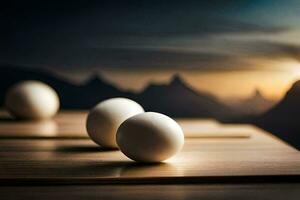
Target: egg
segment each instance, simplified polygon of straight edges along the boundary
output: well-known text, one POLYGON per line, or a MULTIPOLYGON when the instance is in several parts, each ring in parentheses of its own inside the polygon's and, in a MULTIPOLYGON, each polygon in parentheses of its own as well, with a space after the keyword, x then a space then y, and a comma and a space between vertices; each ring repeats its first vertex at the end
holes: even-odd
POLYGON ((174 120, 167 116, 159 113, 153 112, 146 112, 141 114, 136 115, 128 119, 122 123, 117 132, 116 139, 118 145, 121 151, 128 157, 133 160, 141 162, 160 162, 165 160, 176 154, 183 147, 184 141, 184 135, 182 130, 180 126, 174 120))
POLYGON ((121 123, 130 117, 140 113, 144 113, 144 110, 139 104, 132 100, 124 98, 112 98, 99 103, 89 112, 86 123, 86 127, 88 134, 93 141, 103 147, 108 148, 117 148, 116 139, 116 134, 117 130, 121 123))
POLYGON ((8 90, 6 94, 5 101, 5 106, 11 114, 17 118, 26 119, 42 119, 49 118, 55 115, 59 108, 59 98, 56 91, 46 84, 39 81, 29 80, 31 81, 25 81, 18 83, 10 88, 8 90))

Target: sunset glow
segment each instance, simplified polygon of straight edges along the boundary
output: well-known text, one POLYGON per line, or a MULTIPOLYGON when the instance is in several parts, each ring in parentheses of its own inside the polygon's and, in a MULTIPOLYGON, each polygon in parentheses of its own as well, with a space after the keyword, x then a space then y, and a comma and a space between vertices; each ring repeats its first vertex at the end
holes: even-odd
POLYGON ((166 83, 178 72, 191 86, 200 91, 206 91, 216 95, 221 98, 248 97, 257 89, 268 98, 281 99, 294 81, 300 79, 300 25, 299 21, 300 5, 299 1, 290 0, 286 1, 265 1, 216 1, 192 1, 188 3, 177 1, 170 3, 156 3, 144 1, 137 5, 117 5, 113 3, 98 3, 94 5, 89 5, 83 10, 81 4, 74 4, 74 13, 64 9, 55 12, 54 17, 47 12, 48 7, 43 3, 28 6, 29 12, 25 9, 10 17, 9 26, 3 29, 10 31, 10 39, 4 39, 2 43, 10 48, 2 48, 0 63, 5 63, 33 68, 46 68, 54 71, 61 76, 80 83, 97 73, 108 81, 123 89, 140 91, 151 82, 166 83), (41 24, 42 21, 49 22, 41 24))
MULTIPOLYGON (((267 70, 263 71, 264 70, 256 71, 258 70, 248 71, 213 71, 209 72, 205 71, 196 72, 184 71, 179 72, 183 77, 191 86, 200 91, 206 91, 215 94, 221 98, 226 98, 235 97, 244 98, 250 96, 257 88, 268 98, 279 100, 284 95, 287 90, 300 74, 295 68, 291 68, 291 70, 285 71, 276 70, 272 71, 267 70)), ((124 89, 137 90, 141 90, 150 82, 167 83, 175 72, 169 71, 130 72, 130 71, 125 72, 113 71, 102 71, 101 74, 108 80, 114 83, 124 89)))

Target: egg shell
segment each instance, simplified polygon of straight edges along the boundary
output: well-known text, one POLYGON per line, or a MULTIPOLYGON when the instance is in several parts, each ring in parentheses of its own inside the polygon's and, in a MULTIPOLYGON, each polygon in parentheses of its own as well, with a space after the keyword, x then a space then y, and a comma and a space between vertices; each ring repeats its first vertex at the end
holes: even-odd
POLYGON ((86 127, 88 134, 93 141, 103 147, 108 148, 117 148, 116 139, 116 134, 117 130, 121 123, 130 117, 140 113, 144 113, 144 110, 139 104, 132 100, 125 98, 112 98, 99 103, 89 112, 86 123, 86 127))
POLYGON ((57 113, 60 104, 59 102, 59 98, 55 90, 46 84, 39 81, 29 80, 31 81, 24 81, 20 82, 8 89, 5 99, 5 106, 11 114, 17 118, 26 119, 42 119, 49 118, 53 116, 57 113))
POLYGON ((160 162, 165 160, 176 154, 183 147, 184 141, 184 136, 183 132, 181 128, 176 121, 165 115, 159 113, 151 112, 146 112, 141 114, 136 115, 128 119, 122 123, 117 132, 116 140, 119 147, 122 152, 128 157, 133 160, 141 162, 160 162))

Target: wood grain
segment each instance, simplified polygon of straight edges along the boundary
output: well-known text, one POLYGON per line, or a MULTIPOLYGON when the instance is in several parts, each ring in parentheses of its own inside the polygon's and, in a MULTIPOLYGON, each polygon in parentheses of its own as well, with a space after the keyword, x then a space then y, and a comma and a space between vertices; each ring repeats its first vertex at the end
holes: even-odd
POLYGON ((88 138, 85 127, 85 124, 87 113, 86 111, 67 111, 61 112, 52 119, 39 121, 24 121, 16 120, 11 117, 3 110, 0 114, 0 138, 25 138, 23 139, 30 138, 88 138))
POLYGON ((75 200, 80 199, 122 199, 127 200, 142 199, 146 200, 163 199, 167 200, 171 199, 173 200, 192 199, 215 200, 226 199, 261 200, 259 199, 268 200, 298 200, 300 193, 300 184, 242 184, 244 185, 236 184, 210 184, 192 185, 186 184, 188 185, 113 185, 65 186, 31 187, 26 186, 20 187, 1 187, 0 190, 1 196, 7 199, 42 199, 46 200, 51 199, 71 199, 75 200))
MULTIPOLYGON (((185 130, 197 130, 202 128, 206 130, 211 128, 225 130, 231 135, 231 130, 238 130, 242 132, 251 134, 251 137, 202 137, 186 138, 185 145, 181 152, 164 163, 148 165, 137 163, 128 159, 120 151, 101 148, 86 137, 78 136, 86 133, 81 129, 86 112, 61 112, 54 120, 58 127, 54 136, 36 137, 41 131, 28 122, 18 121, 4 121, 0 126, 0 135, 4 136, 7 131, 12 135, 26 133, 24 137, 1 137, 0 142, 0 185, 42 184, 142 184, 149 183, 153 184, 164 183, 168 184, 191 183, 227 183, 238 182, 242 183, 253 182, 294 182, 300 179, 300 156, 298 151, 270 134, 250 125, 224 125, 208 120, 188 120, 184 119, 178 120, 183 126, 185 130), (24 128, 24 122, 28 126, 28 130, 24 128), (33 137, 27 137, 31 132, 33 137)), ((50 130, 49 135, 54 133, 50 130)))
MULTIPOLYGON (((61 112, 52 119, 40 121, 22 121, 14 120, 10 115, 3 110, 0 114, 0 138, 33 138, 31 139, 40 138, 88 138, 86 131, 85 126, 87 111, 69 111, 61 112)), ((177 119, 177 121, 181 126, 184 132, 185 137, 216 138, 246 138, 251 136, 251 130, 249 131, 248 127, 244 125, 221 125, 216 121, 212 119, 177 119)))

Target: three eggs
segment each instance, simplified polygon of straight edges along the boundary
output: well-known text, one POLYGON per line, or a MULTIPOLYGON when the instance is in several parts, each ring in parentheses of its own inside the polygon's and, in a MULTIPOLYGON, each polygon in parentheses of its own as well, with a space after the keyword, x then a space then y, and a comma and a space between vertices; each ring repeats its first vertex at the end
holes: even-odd
MULTIPOLYGON (((124 98, 113 98, 101 102, 91 109, 88 115, 86 123, 86 127, 88 134, 93 141, 99 145, 106 148, 118 148, 128 157, 133 160, 141 162, 160 162, 165 160, 176 154, 182 147, 184 143, 184 136, 181 128, 174 120, 167 116, 156 112, 145 112, 143 108, 137 102, 124 98)), ((12 115, 18 118, 25 119, 42 119, 49 118, 55 115, 59 108, 59 98, 56 92, 50 86, 38 81, 25 81, 12 86, 8 91, 5 100, 5 105, 12 115)))

